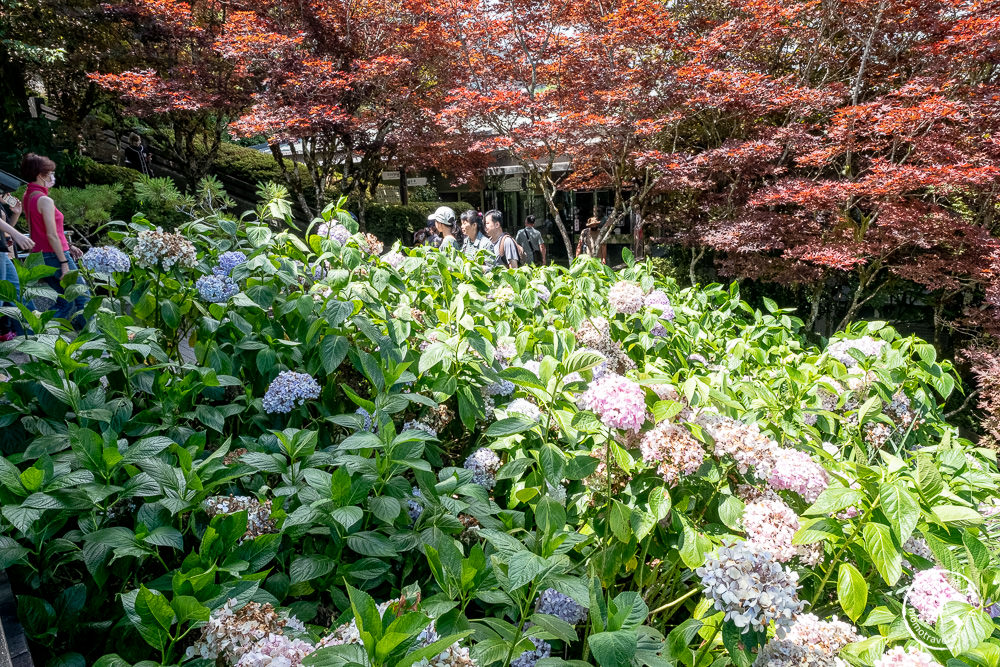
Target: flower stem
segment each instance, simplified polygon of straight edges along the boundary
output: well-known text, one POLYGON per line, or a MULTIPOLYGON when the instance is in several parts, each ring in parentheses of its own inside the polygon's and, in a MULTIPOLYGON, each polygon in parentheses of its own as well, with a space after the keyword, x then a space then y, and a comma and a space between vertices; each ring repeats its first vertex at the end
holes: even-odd
POLYGON ((693 663, 693 667, 698 667, 702 659, 711 647, 715 640, 721 630, 721 624, 715 626, 713 633, 709 639, 705 643, 699 651, 693 663))

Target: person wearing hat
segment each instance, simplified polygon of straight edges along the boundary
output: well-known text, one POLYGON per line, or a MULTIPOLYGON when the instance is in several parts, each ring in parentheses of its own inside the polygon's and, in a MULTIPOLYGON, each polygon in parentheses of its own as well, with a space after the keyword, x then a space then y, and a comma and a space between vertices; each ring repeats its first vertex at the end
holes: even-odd
POLYGON ((599 245, 598 240, 600 221, 595 217, 591 217, 588 221, 586 227, 581 234, 576 251, 576 257, 583 255, 599 258, 602 263, 606 262, 606 256, 607 250, 606 245, 599 245))
POLYGON ((442 206, 429 216, 428 220, 433 222, 442 239, 440 246, 441 249, 450 248, 459 249, 459 244, 458 236, 462 233, 456 228, 456 217, 454 211, 450 207, 442 206))

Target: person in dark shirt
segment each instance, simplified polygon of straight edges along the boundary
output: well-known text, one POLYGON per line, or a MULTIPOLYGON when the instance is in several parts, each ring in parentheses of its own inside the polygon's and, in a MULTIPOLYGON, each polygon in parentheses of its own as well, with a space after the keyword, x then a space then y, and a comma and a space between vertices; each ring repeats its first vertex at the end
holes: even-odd
POLYGON ((148 149, 143 143, 141 137, 135 133, 131 133, 129 137, 129 145, 123 150, 124 162, 125 166, 140 172, 147 176, 152 177, 153 175, 151 167, 151 156, 148 149))

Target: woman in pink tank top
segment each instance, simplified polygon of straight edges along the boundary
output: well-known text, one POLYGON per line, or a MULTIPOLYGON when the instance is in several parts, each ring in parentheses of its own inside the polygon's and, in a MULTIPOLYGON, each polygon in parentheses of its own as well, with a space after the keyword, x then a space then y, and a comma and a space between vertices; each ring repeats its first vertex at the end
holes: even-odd
MULTIPOLYGON (((75 329, 82 329, 87 322, 79 312, 83 310, 89 301, 89 296, 85 290, 81 292, 77 287, 72 289, 77 295, 68 300, 64 298, 65 292, 61 285, 61 279, 78 268, 74 260, 82 256, 82 251, 68 243, 64 230, 64 217, 49 195, 49 189, 55 185, 55 163, 46 157, 30 153, 23 158, 21 166, 22 176, 29 184, 23 196, 23 210, 28 222, 31 239, 34 243, 33 252, 42 252, 44 263, 56 269, 56 273, 43 280, 61 295, 57 300, 55 306, 57 318, 70 319, 75 329)), ((77 275, 77 284, 84 285, 83 278, 77 275)))

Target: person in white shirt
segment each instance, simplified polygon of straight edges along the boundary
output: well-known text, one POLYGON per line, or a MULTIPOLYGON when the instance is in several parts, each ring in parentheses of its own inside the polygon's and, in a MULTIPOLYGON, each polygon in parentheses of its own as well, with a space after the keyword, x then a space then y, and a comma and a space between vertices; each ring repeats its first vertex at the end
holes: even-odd
POLYGON ((461 226, 465 239, 461 250, 468 258, 473 259, 481 252, 493 253, 494 247, 486 232, 482 214, 474 210, 470 210, 463 213, 461 217, 461 226))

